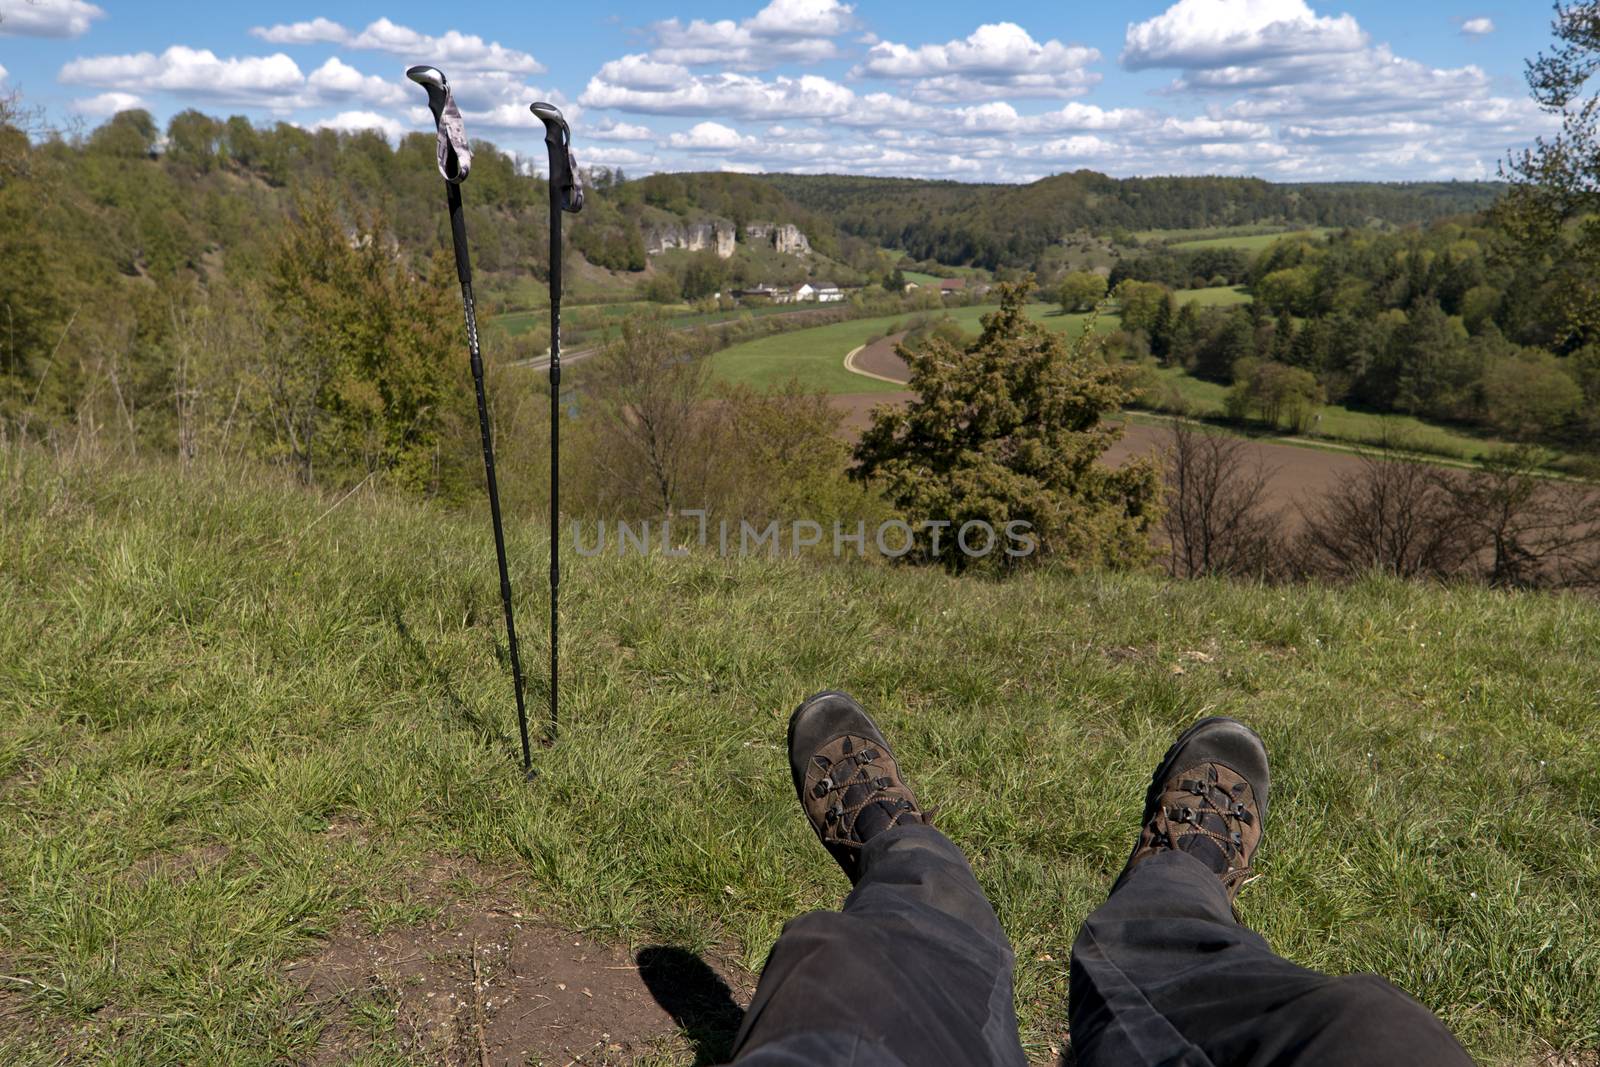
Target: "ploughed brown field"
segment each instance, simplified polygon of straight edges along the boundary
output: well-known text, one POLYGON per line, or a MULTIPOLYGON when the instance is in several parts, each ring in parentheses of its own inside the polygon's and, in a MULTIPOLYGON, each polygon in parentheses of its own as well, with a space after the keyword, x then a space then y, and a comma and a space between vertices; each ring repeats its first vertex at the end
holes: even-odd
MULTIPOLYGON (((1251 461, 1261 461, 1269 475, 1268 486, 1273 504, 1293 522, 1296 502, 1315 500, 1334 487, 1341 475, 1360 471, 1361 461, 1357 455, 1269 442, 1248 442, 1251 461)), ((843 430, 853 441, 869 423, 872 409, 879 404, 903 404, 913 395, 908 391, 833 396, 833 404, 844 413, 843 430)), ((1116 466, 1135 456, 1157 454, 1169 443, 1170 435, 1166 427, 1128 423, 1122 440, 1105 453, 1105 463, 1116 466)), ((893 351, 900 337, 893 335, 870 344, 854 355, 853 364, 860 370, 884 377, 905 380, 908 376, 907 364, 893 351)))

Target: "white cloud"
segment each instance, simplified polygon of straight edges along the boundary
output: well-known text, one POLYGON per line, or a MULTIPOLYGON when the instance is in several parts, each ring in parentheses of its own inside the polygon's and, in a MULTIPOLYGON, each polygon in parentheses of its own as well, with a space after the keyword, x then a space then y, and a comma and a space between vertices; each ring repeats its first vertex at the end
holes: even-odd
POLYGON ((1350 15, 1321 16, 1302 0, 1178 0, 1161 15, 1128 27, 1122 61, 1129 68, 1166 67, 1180 72, 1167 93, 1172 99, 1201 94, 1213 101, 1206 114, 1217 126, 1163 124, 1142 133, 1139 144, 1154 151, 1164 143, 1184 144, 1197 137, 1188 157, 1205 165, 1251 167, 1277 177, 1434 177, 1491 175, 1495 159, 1553 124, 1529 101, 1494 96, 1490 76, 1475 64, 1442 69, 1395 53, 1388 44, 1373 44, 1350 15))
POLYGON ((628 167, 652 167, 660 161, 656 155, 627 148, 602 147, 587 149, 582 153, 581 166, 628 167))
POLYGON ((656 139, 655 132, 644 126, 615 121, 608 118, 595 125, 586 127, 583 132, 584 139, 590 141, 652 141, 656 139))
POLYGON ((754 16, 741 22, 725 19, 712 22, 696 18, 685 24, 675 17, 653 24, 654 45, 651 57, 666 63, 694 66, 717 65, 742 71, 759 70, 787 63, 814 63, 840 55, 833 38, 852 30, 857 24, 852 7, 833 0, 773 0, 754 16))
POLYGON ((304 76, 293 60, 280 52, 266 57, 232 57, 222 60, 210 51, 174 44, 159 56, 148 52, 80 58, 65 64, 59 75, 60 82, 134 91, 160 90, 206 96, 219 101, 255 100, 297 93, 304 84, 304 76))
POLYGON ((0 64, 0 81, 4 81, 8 77, 8 72, 4 66, 0 64))
POLYGON ((833 0, 773 0, 746 23, 752 33, 765 38, 823 37, 841 35, 857 26, 852 7, 833 0))
POLYGON ((128 110, 145 106, 141 98, 133 94, 122 92, 112 91, 85 98, 75 100, 72 105, 73 110, 82 114, 100 117, 110 116, 120 111, 128 110))
POLYGON ((1496 28, 1494 22, 1489 17, 1474 17, 1464 21, 1461 26, 1461 33, 1470 36, 1483 36, 1493 33, 1496 28))
POLYGON ((733 149, 758 147, 761 143, 757 138, 743 136, 730 127, 712 121, 703 121, 693 126, 690 130, 671 133, 667 141, 671 147, 693 151, 728 151, 733 149))
POLYGON ((691 80, 690 72, 683 65, 661 62, 643 54, 630 54, 603 64, 595 76, 602 81, 621 88, 651 91, 663 91, 670 90, 691 80))
POLYGON ((100 7, 82 0, 0 0, 0 36, 17 36, 59 38, 76 38, 87 32, 94 20, 105 17, 105 13, 100 7))
POLYGON ((1050 40, 1041 44, 1016 23, 984 24, 963 40, 915 47, 892 42, 878 42, 869 51, 865 61, 851 72, 856 76, 903 80, 918 79, 912 95, 919 99, 955 100, 976 98, 1079 95, 1099 81, 1099 76, 1084 69, 1101 57, 1097 49, 1050 40))
POLYGON ((392 106, 404 103, 411 96, 399 85, 374 75, 365 75, 335 57, 330 57, 323 65, 311 73, 306 84, 321 97, 331 99, 354 99, 373 104, 392 106))
POLYGON ((1203 69, 1254 64, 1281 57, 1350 52, 1364 47, 1367 38, 1353 17, 1347 14, 1331 17, 1318 16, 1303 0, 1180 0, 1163 14, 1127 27, 1122 62, 1129 70, 1157 67, 1203 69))
POLYGON ((834 117, 849 110, 856 98, 851 90, 820 76, 780 77, 767 81, 751 76, 725 72, 717 75, 691 76, 678 85, 666 88, 635 88, 609 82, 601 74, 591 79, 579 100, 586 106, 653 114, 708 115, 749 118, 834 117))
POLYGON ((411 97, 400 83, 365 74, 332 56, 308 76, 285 54, 220 58, 211 52, 174 44, 158 56, 148 52, 123 55, 106 55, 74 59, 62 68, 57 78, 64 84, 93 86, 131 95, 163 91, 222 104, 255 105, 283 113, 302 108, 358 103, 381 107, 398 107, 411 97))
POLYGON ((356 49, 380 51, 405 57, 414 62, 426 62, 449 68, 527 74, 544 73, 546 68, 528 53, 505 48, 497 42, 485 42, 482 37, 451 30, 440 36, 428 35, 381 17, 356 34, 333 20, 319 17, 310 21, 251 28, 251 34, 265 41, 284 44, 333 43, 356 49))
POLYGON ((254 27, 249 32, 254 36, 265 41, 278 44, 347 43, 351 36, 350 31, 340 24, 323 17, 317 17, 312 20, 266 27, 254 27))
POLYGON ((367 111, 346 111, 329 118, 316 121, 313 125, 312 129, 331 129, 347 132, 356 132, 366 130, 374 130, 381 133, 391 142, 397 141, 406 131, 405 126, 394 118, 367 111))
POLYGON ((1429 110, 1443 103, 1468 99, 1489 99, 1490 79, 1483 70, 1473 65, 1457 68, 1436 68, 1395 54, 1385 44, 1330 62, 1310 60, 1275 65, 1266 76, 1253 75, 1248 67, 1192 72, 1181 84, 1184 88, 1218 90, 1249 90, 1229 109, 1251 117, 1343 113, 1429 110))

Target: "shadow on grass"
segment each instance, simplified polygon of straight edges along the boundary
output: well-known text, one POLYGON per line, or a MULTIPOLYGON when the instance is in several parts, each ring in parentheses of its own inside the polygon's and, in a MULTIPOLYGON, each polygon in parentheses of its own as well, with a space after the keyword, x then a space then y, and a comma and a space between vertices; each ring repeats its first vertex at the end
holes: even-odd
POLYGON ((448 714, 476 734, 490 748, 501 748, 511 743, 511 739, 498 723, 490 721, 461 697, 450 673, 432 659, 427 648, 411 631, 397 610, 392 618, 402 646, 406 654, 421 674, 431 678, 437 686, 448 714))
POLYGON ((639 975, 656 1001, 674 1020, 694 1047, 696 1065, 722 1064, 730 1058, 733 1042, 744 1015, 726 982, 699 956, 680 947, 656 945, 641 949, 636 958, 639 975))

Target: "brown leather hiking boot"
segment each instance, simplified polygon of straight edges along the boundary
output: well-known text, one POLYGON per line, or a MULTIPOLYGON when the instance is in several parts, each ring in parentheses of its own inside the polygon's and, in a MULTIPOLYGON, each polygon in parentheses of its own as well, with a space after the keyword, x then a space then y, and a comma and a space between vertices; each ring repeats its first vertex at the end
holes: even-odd
POLYGON ((1144 807, 1143 828, 1118 884, 1140 863, 1161 851, 1184 851, 1205 863, 1221 879, 1231 904, 1244 884, 1256 876, 1249 864, 1263 837, 1269 782, 1267 754, 1259 737, 1245 725, 1231 718, 1215 717, 1202 720, 1184 732, 1170 748, 1153 775, 1144 807))
POLYGON ((891 827, 908 823, 927 823, 928 817, 901 776, 897 764, 881 732, 859 704, 842 692, 826 691, 808 698, 792 714, 788 729, 788 744, 792 775, 801 805, 822 843, 854 885, 859 875, 859 852, 868 840, 891 827))

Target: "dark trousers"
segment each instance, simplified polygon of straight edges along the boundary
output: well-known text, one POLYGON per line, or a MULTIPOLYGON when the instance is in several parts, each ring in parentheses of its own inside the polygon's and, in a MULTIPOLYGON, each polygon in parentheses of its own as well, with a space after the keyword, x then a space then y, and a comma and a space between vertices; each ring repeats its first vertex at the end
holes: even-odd
MULTIPOLYGON (((1142 863, 1084 923, 1071 954, 1070 1033, 1080 1067, 1251 1065, 1470 1065, 1472 1061, 1435 1016, 1376 975, 1328 977, 1277 957, 1260 936, 1236 923, 1221 883, 1203 864, 1184 853, 1166 853, 1142 863)), ((774 946, 733 1048, 740 1067, 866 1067, 1025 1065, 1012 1004, 1012 949, 959 848, 930 826, 896 827, 872 839, 863 851, 861 878, 840 912, 813 912, 789 922, 774 946)))

